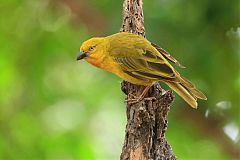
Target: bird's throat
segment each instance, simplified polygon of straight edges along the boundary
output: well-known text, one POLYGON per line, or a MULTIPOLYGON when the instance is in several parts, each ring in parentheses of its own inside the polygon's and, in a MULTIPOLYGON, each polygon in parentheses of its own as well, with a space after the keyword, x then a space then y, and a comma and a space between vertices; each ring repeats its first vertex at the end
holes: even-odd
POLYGON ((93 54, 95 55, 91 55, 87 58, 86 59, 87 62, 99 68, 102 68, 102 64, 104 63, 105 57, 103 54, 93 54))
POLYGON ((87 59, 86 57, 86 61, 91 64, 99 68, 100 68, 100 64, 102 63, 99 63, 98 59, 92 57, 88 57, 87 59))

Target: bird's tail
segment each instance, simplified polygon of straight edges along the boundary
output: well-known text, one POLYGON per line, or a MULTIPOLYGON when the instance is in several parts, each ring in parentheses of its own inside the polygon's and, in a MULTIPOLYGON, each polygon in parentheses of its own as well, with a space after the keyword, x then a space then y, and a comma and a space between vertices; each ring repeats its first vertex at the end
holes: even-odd
POLYGON ((182 77, 179 77, 180 81, 181 82, 167 82, 167 85, 172 89, 188 103, 191 107, 196 108, 197 108, 197 101, 198 97, 200 99, 206 100, 207 98, 202 92, 195 88, 195 86, 190 82, 186 79, 182 77))

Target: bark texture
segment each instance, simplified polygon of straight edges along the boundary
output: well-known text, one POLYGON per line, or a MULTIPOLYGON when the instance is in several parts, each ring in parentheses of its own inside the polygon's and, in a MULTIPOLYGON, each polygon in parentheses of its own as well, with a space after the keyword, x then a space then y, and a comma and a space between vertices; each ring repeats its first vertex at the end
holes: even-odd
MULTIPOLYGON (((172 151, 170 146, 167 142, 165 138, 165 132, 167 128, 167 115, 169 111, 171 102, 173 101, 172 91, 164 91, 158 83, 150 89, 146 96, 149 97, 154 97, 157 99, 148 100, 144 99, 138 103, 126 105, 127 122, 125 134, 125 139, 120 158, 122 160, 174 160, 177 158, 172 151)), ((123 7, 123 18, 121 31, 135 33, 141 35, 145 37, 144 20, 143 15, 142 4, 142 0, 124 0, 123 7)), ((123 80, 122 85, 122 90, 126 95, 131 94, 136 95, 140 95, 144 88, 143 86, 134 85, 123 80)))

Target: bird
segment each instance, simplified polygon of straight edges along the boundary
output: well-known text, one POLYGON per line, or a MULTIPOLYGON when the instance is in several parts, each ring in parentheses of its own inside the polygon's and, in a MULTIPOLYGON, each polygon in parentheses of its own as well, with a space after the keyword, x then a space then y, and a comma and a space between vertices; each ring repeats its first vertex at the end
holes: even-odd
POLYGON ((192 108, 197 108, 197 99, 207 100, 207 97, 199 90, 188 80, 180 75, 174 68, 171 63, 181 68, 186 68, 182 65, 173 57, 166 51, 157 45, 149 41, 145 38, 140 35, 134 33, 124 32, 120 32, 104 37, 95 37, 84 41, 80 47, 80 51, 77 57, 77 60, 81 60, 83 59, 94 66, 112 73, 124 80, 134 84, 145 86, 144 90, 137 100, 141 100, 146 94, 149 89, 154 83, 158 82, 162 82, 166 84, 188 103, 192 108))

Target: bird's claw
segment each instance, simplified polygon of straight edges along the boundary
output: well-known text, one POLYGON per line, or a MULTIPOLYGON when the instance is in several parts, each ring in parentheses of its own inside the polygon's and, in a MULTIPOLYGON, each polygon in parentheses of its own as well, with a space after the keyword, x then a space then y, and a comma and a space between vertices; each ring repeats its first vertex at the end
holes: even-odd
POLYGON ((127 96, 127 99, 137 99, 142 97, 138 97, 131 93, 130 92, 127 96))
POLYGON ((134 104, 139 102, 143 100, 147 101, 156 100, 156 98, 154 97, 147 97, 145 98, 140 96, 138 97, 130 93, 129 93, 127 97, 127 100, 124 101, 129 104, 134 104))
POLYGON ((144 98, 144 100, 149 101, 156 100, 156 97, 148 97, 144 98))

